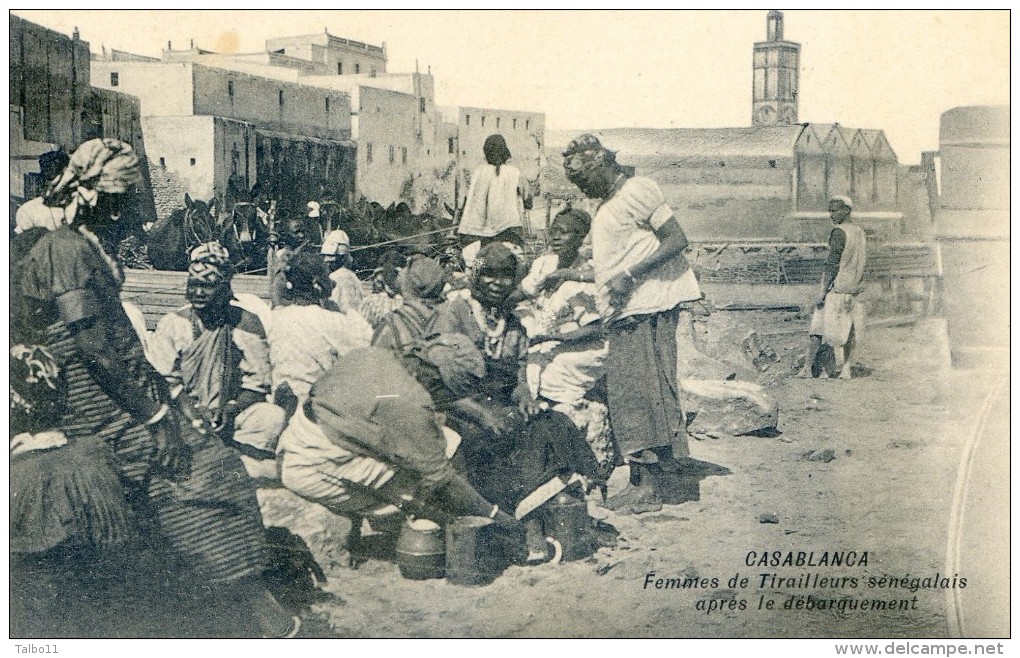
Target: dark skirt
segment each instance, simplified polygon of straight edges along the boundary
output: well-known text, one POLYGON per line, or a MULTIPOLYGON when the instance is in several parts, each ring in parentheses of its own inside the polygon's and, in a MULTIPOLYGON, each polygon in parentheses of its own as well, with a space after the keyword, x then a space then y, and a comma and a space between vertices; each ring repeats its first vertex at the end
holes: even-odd
POLYGON ((525 422, 513 407, 498 407, 497 413, 505 417, 510 415, 514 416, 514 428, 508 435, 497 440, 476 424, 467 419, 451 414, 447 418, 451 428, 460 433, 468 480, 482 496, 512 514, 520 502, 540 486, 557 476, 569 476, 576 473, 591 479, 598 479, 599 466, 582 432, 563 414, 552 411, 545 411, 525 422))
POLYGON ((659 313, 624 318, 610 326, 609 347, 606 363, 608 403, 611 428, 621 454, 628 455, 645 449, 672 446, 675 457, 689 456, 684 420, 679 401, 677 379, 677 353, 676 334, 679 310, 675 308, 659 313))
POLYGON ((94 440, 74 440, 59 448, 22 454, 10 459, 10 550, 15 554, 40 553, 65 543, 102 551, 121 545, 130 537, 134 525, 129 505, 119 478, 111 449, 104 443, 94 440))

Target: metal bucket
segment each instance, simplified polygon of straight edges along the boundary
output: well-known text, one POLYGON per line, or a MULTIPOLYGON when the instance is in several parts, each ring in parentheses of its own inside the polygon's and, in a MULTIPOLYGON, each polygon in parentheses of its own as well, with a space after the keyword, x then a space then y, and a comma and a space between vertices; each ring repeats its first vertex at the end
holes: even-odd
POLYGON ((544 505, 544 529, 547 534, 557 540, 562 546, 564 561, 584 559, 592 555, 598 549, 598 543, 593 531, 593 522, 587 511, 587 505, 584 498, 565 490, 544 505))
POLYGON ((403 577, 414 580, 424 580, 444 577, 445 572, 446 552, 442 528, 438 524, 426 519, 410 520, 403 525, 395 548, 398 566, 403 577))
POLYGON ((501 542, 500 526, 487 517, 465 516, 456 518, 447 525, 446 532, 447 547, 446 562, 446 579, 452 584, 468 586, 486 585, 496 579, 508 565, 501 542))

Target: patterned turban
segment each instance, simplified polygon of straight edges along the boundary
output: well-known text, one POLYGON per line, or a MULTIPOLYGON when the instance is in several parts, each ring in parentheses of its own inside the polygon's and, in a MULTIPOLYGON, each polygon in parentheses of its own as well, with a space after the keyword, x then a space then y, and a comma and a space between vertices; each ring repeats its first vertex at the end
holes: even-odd
POLYGON ((201 244, 193 249, 190 256, 190 262, 188 272, 191 279, 199 280, 214 283, 229 281, 233 274, 229 253, 219 242, 214 241, 201 244))
POLYGON ((85 188, 96 192, 115 193, 119 194, 128 192, 132 186, 141 182, 142 177, 138 158, 131 146, 124 142, 110 138, 88 140, 84 143, 71 155, 70 160, 60 177, 47 192, 47 199, 78 188, 85 188))
POLYGON ((563 152, 564 166, 568 177, 574 174, 589 172, 605 163, 615 163, 615 152, 611 151, 604 146, 596 136, 590 133, 586 133, 574 139, 563 152))

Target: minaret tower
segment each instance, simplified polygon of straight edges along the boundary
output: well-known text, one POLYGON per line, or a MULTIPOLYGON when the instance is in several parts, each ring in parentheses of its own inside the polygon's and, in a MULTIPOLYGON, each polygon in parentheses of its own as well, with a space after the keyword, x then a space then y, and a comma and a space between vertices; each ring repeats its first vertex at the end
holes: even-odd
POLYGON ((767 16, 767 41, 755 43, 753 58, 753 92, 752 125, 789 125, 798 122, 798 96, 800 44, 783 40, 783 13, 778 11, 770 11, 767 16))

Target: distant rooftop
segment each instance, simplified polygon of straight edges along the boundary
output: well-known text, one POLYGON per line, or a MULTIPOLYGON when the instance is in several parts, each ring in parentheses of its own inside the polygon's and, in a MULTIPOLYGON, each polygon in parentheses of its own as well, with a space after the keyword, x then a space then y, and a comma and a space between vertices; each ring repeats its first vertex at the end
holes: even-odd
POLYGON ((378 46, 355 40, 334 36, 325 31, 320 33, 271 38, 266 40, 266 50, 271 52, 280 50, 282 46, 299 42, 305 42, 323 46, 336 45, 345 46, 349 48, 358 49, 386 57, 386 47, 385 42, 378 46))

